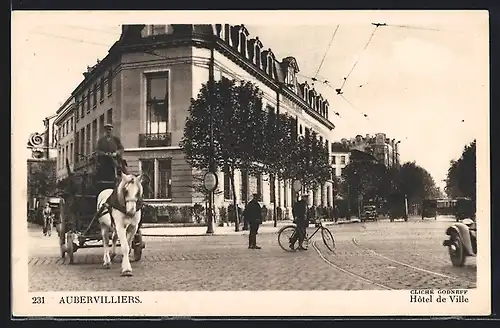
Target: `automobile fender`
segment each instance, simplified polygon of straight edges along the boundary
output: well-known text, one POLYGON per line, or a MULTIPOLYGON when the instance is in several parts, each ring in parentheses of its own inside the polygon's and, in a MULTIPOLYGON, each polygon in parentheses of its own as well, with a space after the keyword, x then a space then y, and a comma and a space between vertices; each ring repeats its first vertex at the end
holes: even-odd
POLYGON ((470 235, 469 228, 468 226, 462 223, 456 223, 452 225, 446 230, 446 234, 449 236, 453 232, 454 232, 458 233, 463 243, 466 252, 468 256, 470 256, 474 255, 474 253, 472 247, 470 235))

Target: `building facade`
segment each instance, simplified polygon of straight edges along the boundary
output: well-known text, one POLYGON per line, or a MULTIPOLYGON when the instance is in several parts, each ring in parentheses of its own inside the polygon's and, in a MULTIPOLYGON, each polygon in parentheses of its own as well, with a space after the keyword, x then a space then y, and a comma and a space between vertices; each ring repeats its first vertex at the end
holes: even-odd
POLYGON ((74 113, 75 115, 74 106, 75 108, 74 98, 70 97, 66 101, 56 112, 57 116, 54 123, 57 128, 55 129, 54 146, 57 150, 56 173, 57 179, 58 181, 66 177, 68 173, 67 171, 66 162, 70 165, 70 169, 74 171, 75 157, 75 145, 74 141, 75 133, 75 120, 74 113))
POLYGON ((394 139, 387 138, 386 134, 382 133, 378 133, 372 136, 368 134, 364 137, 360 135, 350 139, 342 138, 340 143, 350 150, 354 150, 371 155, 380 163, 388 167, 395 167, 400 165, 400 156, 398 146, 401 142, 394 139))
POLYGON ((337 142, 333 142, 331 145, 331 165, 334 170, 336 178, 341 178, 343 170, 349 163, 350 159, 350 149, 344 144, 337 142))
MULTIPOLYGON (((328 101, 306 83, 300 83, 296 76, 300 69, 295 58, 289 57, 278 60, 270 49, 265 47, 258 37, 252 38, 248 30, 242 25, 217 24, 213 25, 123 25, 120 39, 112 46, 107 56, 85 72, 83 80, 72 93, 71 100, 58 113, 58 125, 66 134, 59 139, 63 158, 72 153, 70 162, 75 170, 89 169, 88 159, 92 156, 97 140, 102 134, 104 123, 112 123, 125 148, 124 155, 131 173, 147 173, 151 179, 152 193, 145 196, 150 204, 173 204, 178 205, 204 202, 204 195, 195 189, 202 172, 195 171, 187 162, 179 143, 182 138, 191 98, 196 98, 202 85, 208 82, 211 64, 215 80, 225 78, 252 81, 264 92, 264 108, 271 107, 281 112, 286 112, 297 120, 297 132, 304 135, 307 129, 315 131, 323 142, 329 143, 327 137, 335 127, 331 121, 328 101), (64 128, 66 122, 73 126, 73 130, 64 128)), ((290 208, 294 196, 290 186, 281 182, 272 191, 268 176, 253 177, 243 172, 237 172, 235 182, 238 203, 245 203, 255 191, 262 194, 264 204, 270 204, 274 191, 279 207, 290 208)), ((333 202, 333 190, 331 181, 311 192, 313 204, 327 206, 333 202)), ((216 195, 216 204, 230 204, 232 195, 227 176, 218 172, 219 191, 216 195)), ((64 178, 64 164, 60 164, 57 177, 64 178)))

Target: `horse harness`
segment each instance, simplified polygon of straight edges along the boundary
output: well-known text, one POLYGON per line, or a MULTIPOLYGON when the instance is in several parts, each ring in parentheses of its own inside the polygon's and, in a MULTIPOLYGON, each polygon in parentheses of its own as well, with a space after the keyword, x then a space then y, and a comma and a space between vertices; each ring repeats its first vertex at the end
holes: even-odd
MULTIPOLYGON (((128 216, 126 212, 127 212, 125 206, 121 205, 119 201, 118 200, 118 194, 115 187, 112 193, 108 198, 101 208, 99 210, 96 216, 96 217, 100 217, 106 214, 109 214, 111 219, 111 226, 115 228, 115 220, 112 214, 111 208, 112 209, 113 208, 121 212, 125 215, 128 216)), ((136 206, 137 210, 141 210, 144 204, 142 200, 143 199, 139 199, 136 206)))

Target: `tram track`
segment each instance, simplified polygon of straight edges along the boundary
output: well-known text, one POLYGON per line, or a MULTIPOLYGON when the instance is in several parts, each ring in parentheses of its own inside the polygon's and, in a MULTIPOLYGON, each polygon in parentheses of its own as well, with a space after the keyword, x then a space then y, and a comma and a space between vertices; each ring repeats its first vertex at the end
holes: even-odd
POLYGON ((476 282, 466 279, 434 271, 400 261, 394 259, 379 253, 363 245, 354 237, 350 240, 358 251, 338 249, 338 254, 327 252, 322 252, 315 241, 311 244, 320 258, 331 267, 356 279, 387 290, 401 290, 415 288, 423 289, 442 288, 476 288, 476 282), (412 287, 406 284, 408 279, 419 281, 418 286, 412 287), (354 256, 363 256, 359 263, 352 260, 354 256), (387 269, 393 270, 393 273, 387 271, 387 269))
POLYGON ((360 248, 369 252, 376 256, 380 257, 386 260, 399 265, 409 268, 413 270, 418 271, 429 274, 448 279, 466 283, 471 284, 475 284, 475 283, 464 279, 448 275, 430 270, 419 267, 406 263, 402 262, 386 256, 375 251, 365 246, 361 245, 357 239, 354 236, 352 239, 353 244, 360 248))
POLYGON ((326 263, 335 269, 348 275, 358 280, 374 285, 386 290, 392 290, 394 289, 390 287, 383 284, 378 283, 370 279, 364 277, 341 267, 335 264, 329 260, 323 255, 319 249, 316 244, 316 241, 313 241, 312 245, 315 250, 321 259, 326 263))

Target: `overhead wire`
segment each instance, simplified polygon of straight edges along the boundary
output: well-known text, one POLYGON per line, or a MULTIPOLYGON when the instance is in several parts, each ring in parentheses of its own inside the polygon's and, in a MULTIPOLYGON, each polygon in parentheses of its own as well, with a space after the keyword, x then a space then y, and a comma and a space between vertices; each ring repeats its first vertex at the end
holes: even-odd
POLYGON ((69 37, 51 34, 37 31, 33 31, 32 33, 50 37, 68 40, 71 41, 82 43, 96 45, 96 46, 111 47, 112 44, 96 43, 98 42, 87 41, 80 39, 69 37))
POLYGON ((122 33, 120 32, 114 32, 98 29, 83 27, 82 26, 68 25, 69 28, 73 29, 77 29, 91 31, 103 33, 113 35, 119 35, 122 33))
POLYGON ((341 91, 344 87, 348 79, 354 70, 358 63, 361 55, 367 48, 371 42, 375 33, 379 27, 381 25, 375 25, 375 27, 369 38, 362 51, 360 55, 356 60, 353 66, 349 72, 345 78, 344 76, 344 80, 340 88, 341 91))
POLYGON ((328 45, 328 46, 322 59, 314 77, 314 79, 316 79, 321 68, 328 53, 332 43, 338 30, 340 25, 337 25, 337 26, 328 45))

